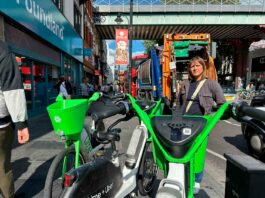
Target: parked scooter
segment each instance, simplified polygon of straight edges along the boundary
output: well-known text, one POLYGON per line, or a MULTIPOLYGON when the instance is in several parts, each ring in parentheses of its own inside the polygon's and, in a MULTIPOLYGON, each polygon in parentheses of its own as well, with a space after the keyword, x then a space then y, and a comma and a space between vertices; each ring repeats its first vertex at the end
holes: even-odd
MULTIPOLYGON (((248 149, 251 155, 252 155, 258 159, 265 162, 265 122, 252 118, 254 117, 244 116, 246 117, 242 118, 241 125, 242 133, 247 143, 248 149)), ((264 108, 265 102, 265 95, 258 95, 260 96, 255 96, 252 100, 250 106, 254 107, 261 110, 265 111, 265 106, 264 108)))
POLYGON ((215 114, 204 116, 180 116, 176 114, 170 115, 160 115, 162 104, 161 100, 153 104, 143 105, 128 94, 126 98, 114 104, 110 102, 104 102, 102 106, 94 113, 93 120, 100 120, 118 114, 123 114, 127 116, 113 123, 106 133, 102 134, 95 131, 95 136, 102 142, 111 143, 113 152, 110 160, 105 157, 96 158, 95 160, 67 173, 64 178, 66 187, 63 197, 124 197, 131 194, 138 187, 141 194, 149 193, 152 189, 156 175, 156 166, 164 171, 165 178, 161 181, 157 192, 156 197, 160 198, 164 197, 171 198, 192 198, 195 179, 195 174, 202 171, 204 162, 208 136, 216 124, 221 118, 225 119, 231 116, 235 119, 241 121, 241 118, 247 115, 259 120, 265 121, 265 112, 248 106, 243 103, 234 104, 226 103, 221 106, 215 114), (126 153, 127 159, 126 158, 124 169, 121 171, 118 159, 118 152, 114 143, 119 140, 119 129, 112 129, 118 122, 127 120, 135 115, 140 118, 141 123, 134 131, 126 153), (146 108, 150 113, 145 112, 146 108), (151 156, 151 147, 153 154, 151 156))

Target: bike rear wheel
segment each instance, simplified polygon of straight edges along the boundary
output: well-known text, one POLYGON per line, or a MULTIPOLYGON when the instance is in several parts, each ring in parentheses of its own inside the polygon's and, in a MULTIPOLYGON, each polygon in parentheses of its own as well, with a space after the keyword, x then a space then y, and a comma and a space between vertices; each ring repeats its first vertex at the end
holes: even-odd
MULTIPOLYGON (((61 196, 64 190, 64 177, 63 166, 64 158, 67 157, 66 168, 66 172, 67 172, 75 167, 75 149, 74 145, 71 145, 71 146, 66 149, 65 149, 58 154, 54 159, 50 167, 46 178, 44 190, 44 197, 47 198, 51 198, 55 197, 57 198, 61 196)), ((88 158, 84 153, 83 151, 80 151, 79 156, 79 164, 81 165, 85 163, 88 159, 88 158)))

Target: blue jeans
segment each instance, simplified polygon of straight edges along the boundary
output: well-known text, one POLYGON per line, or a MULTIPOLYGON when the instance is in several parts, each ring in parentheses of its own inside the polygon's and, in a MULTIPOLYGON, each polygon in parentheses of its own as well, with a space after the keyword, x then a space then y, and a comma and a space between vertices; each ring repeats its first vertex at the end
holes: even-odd
POLYGON ((199 173, 196 173, 195 176, 195 182, 200 183, 201 183, 203 176, 204 171, 203 171, 199 173))

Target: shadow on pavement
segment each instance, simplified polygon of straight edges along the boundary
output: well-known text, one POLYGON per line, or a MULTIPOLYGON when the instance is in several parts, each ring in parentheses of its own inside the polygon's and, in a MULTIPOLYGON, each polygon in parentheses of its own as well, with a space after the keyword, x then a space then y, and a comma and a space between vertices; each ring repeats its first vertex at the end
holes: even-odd
POLYGON ((195 198, 210 198, 210 197, 205 190, 201 189, 197 195, 194 195, 195 198))
POLYGON ((224 140, 234 146, 241 151, 246 154, 249 155, 249 150, 248 152, 247 144, 242 134, 241 135, 237 135, 233 137, 230 136, 224 137, 224 140))
POLYGON ((27 170, 30 165, 29 159, 30 160, 28 157, 24 157, 24 158, 19 159, 13 162, 12 164, 12 168, 14 177, 14 181, 16 181, 23 173, 27 171, 27 170))
POLYGON ((33 197, 38 194, 44 189, 45 182, 48 171, 53 159, 55 158, 50 158, 50 159, 46 161, 35 169, 35 171, 23 184, 16 192, 16 194, 19 194, 23 193, 25 197, 33 197))
MULTIPOLYGON (((37 116, 29 119, 28 121, 30 137, 30 141, 34 140, 35 139, 48 133, 53 130, 49 117, 47 113, 43 113, 43 114, 37 116)), ((13 148, 20 146, 20 145, 17 140, 17 132, 15 132, 15 138, 13 144, 13 148)))

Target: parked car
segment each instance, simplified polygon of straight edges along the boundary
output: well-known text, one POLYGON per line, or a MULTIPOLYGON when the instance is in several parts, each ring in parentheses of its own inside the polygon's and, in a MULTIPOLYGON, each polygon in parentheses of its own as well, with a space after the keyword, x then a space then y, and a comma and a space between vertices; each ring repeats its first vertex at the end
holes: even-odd
POLYGON ((237 95, 235 89, 232 87, 223 87, 223 90, 226 101, 232 102, 236 100, 237 99, 237 95))
MULTIPOLYGON (((264 122, 252 119, 253 123, 253 125, 241 123, 241 127, 243 135, 246 140, 249 151, 251 155, 265 162, 265 124, 264 122)), ((255 96, 251 101, 250 106, 256 107, 265 111, 265 93, 261 95, 255 96)), ((248 119, 251 120, 251 118, 248 119)))

